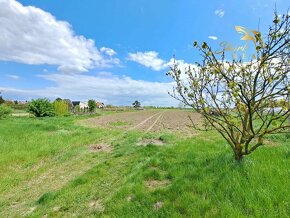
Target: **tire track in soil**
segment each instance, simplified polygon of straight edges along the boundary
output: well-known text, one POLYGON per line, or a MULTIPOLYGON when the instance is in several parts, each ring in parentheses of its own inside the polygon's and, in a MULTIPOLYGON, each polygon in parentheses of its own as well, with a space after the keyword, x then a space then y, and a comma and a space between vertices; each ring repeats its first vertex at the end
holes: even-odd
POLYGON ((138 124, 130 128, 129 130, 131 130, 135 129, 140 126, 144 125, 144 124, 155 116, 163 112, 159 112, 153 115, 148 118, 147 118, 138 124))
POLYGON ((153 123, 149 128, 145 131, 146 133, 150 131, 160 119, 163 115, 165 113, 163 112, 162 112, 153 123))

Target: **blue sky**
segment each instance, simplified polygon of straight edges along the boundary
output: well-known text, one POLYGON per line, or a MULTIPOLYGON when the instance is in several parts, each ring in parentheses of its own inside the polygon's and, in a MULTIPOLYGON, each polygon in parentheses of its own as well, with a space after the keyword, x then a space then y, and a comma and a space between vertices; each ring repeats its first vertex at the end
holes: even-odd
POLYGON ((22 100, 41 97, 47 97, 52 100, 58 97, 84 101, 92 98, 107 104, 124 105, 130 105, 136 98, 144 105, 174 106, 179 104, 166 93, 172 89, 173 83, 165 74, 170 65, 171 59, 174 54, 182 66, 200 60, 199 54, 192 47, 193 41, 206 41, 213 47, 217 49, 220 42, 225 41, 232 42, 235 46, 243 44, 234 28, 237 24, 252 29, 259 29, 262 33, 266 31, 272 20, 275 2, 279 13, 285 13, 289 5, 288 1, 282 0, 246 0, 242 1, 232 0, 221 1, 165 0, 88 0, 84 1, 70 0, 0 0, 0 66, 0 88, 3 92, 4 98, 22 100))

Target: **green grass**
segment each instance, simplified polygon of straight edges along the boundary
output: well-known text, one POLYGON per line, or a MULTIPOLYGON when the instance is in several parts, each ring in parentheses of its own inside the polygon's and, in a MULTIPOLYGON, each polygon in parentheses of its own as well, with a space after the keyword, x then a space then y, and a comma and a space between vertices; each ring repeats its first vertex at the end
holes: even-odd
POLYGON ((75 117, 47 118, 14 117, 0 121, 0 217, 41 217, 45 215, 49 217, 70 217, 74 215, 80 217, 181 217, 185 216, 198 217, 288 217, 290 213, 290 203, 289 160, 290 156, 289 141, 289 135, 273 136, 268 138, 269 146, 262 147, 251 155, 244 158, 243 163, 236 163, 233 159, 231 151, 222 138, 214 132, 201 133, 191 138, 187 138, 165 132, 161 133, 144 133, 133 131, 98 129, 79 126, 77 121, 90 116, 73 116, 75 117), (106 143, 112 146, 112 152, 91 152, 89 146, 100 142, 106 143), (162 140, 166 145, 158 146, 151 144, 145 147, 136 145, 144 138, 154 138, 162 140), (150 188, 145 185, 151 181, 168 181, 165 185, 150 188), (163 206, 158 209, 153 207, 158 202, 163 206))

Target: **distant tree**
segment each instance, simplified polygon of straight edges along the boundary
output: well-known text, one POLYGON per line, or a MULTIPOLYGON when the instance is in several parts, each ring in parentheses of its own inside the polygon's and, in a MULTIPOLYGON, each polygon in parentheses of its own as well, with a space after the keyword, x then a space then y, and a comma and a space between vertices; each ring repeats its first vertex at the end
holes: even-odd
POLYGON ((132 103, 134 104, 132 104, 134 108, 140 108, 141 107, 141 103, 137 100, 134 102, 132 103))
POLYGON ((201 45, 196 41, 194 45, 202 55, 203 59, 201 63, 196 63, 196 67, 189 67, 185 74, 187 78, 185 81, 183 73, 176 63, 169 73, 176 82, 176 86, 172 96, 188 106, 193 107, 196 111, 202 115, 209 125, 218 131, 225 139, 232 149, 236 160, 241 161, 244 155, 248 155, 264 144, 264 139, 266 135, 275 133, 288 132, 290 127, 289 118, 289 101, 290 91, 289 80, 290 64, 289 41, 290 31, 289 13, 280 17, 276 12, 273 23, 264 39, 258 31, 252 31, 255 48, 255 57, 252 57, 250 61, 244 62, 242 58, 230 60, 225 58, 225 47, 220 54, 216 54, 207 43, 203 42, 201 45))
POLYGON ((58 97, 58 99, 57 97, 55 101, 62 101, 62 99, 58 97))
POLYGON ((73 107, 72 101, 69 99, 63 99, 63 101, 67 103, 69 111, 72 112, 74 108, 73 107))
POLYGON ((32 100, 28 105, 28 112, 35 115, 37 117, 54 116, 56 115, 55 110, 53 105, 48 99, 44 98, 38 98, 40 99, 32 100))
POLYGON ((56 114, 56 115, 60 116, 64 116, 69 115, 69 107, 67 103, 68 102, 63 101, 65 100, 60 100, 56 99, 53 104, 56 114))
POLYGON ((0 98, 0 105, 4 103, 5 101, 1 95, 0 98))
POLYGON ((88 104, 89 112, 94 112, 96 109, 96 101, 92 99, 88 101, 88 104))

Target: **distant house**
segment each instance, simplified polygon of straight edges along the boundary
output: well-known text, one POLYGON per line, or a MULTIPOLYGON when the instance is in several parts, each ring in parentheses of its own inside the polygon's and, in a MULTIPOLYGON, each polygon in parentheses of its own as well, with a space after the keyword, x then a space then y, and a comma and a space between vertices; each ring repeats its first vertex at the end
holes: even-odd
POLYGON ((105 107, 104 103, 100 102, 96 102, 96 107, 100 109, 104 108, 105 107))
POLYGON ((74 107, 79 106, 81 110, 82 109, 88 108, 88 104, 84 102, 78 101, 72 101, 73 108, 74 107))
POLYGON ((18 101, 18 104, 23 104, 24 105, 28 103, 30 103, 26 100, 22 100, 18 101))
POLYGON ((80 102, 80 104, 79 105, 81 109, 88 108, 88 103, 84 102, 80 102))

